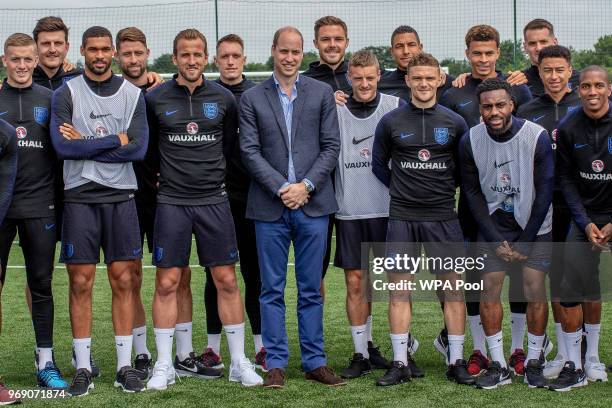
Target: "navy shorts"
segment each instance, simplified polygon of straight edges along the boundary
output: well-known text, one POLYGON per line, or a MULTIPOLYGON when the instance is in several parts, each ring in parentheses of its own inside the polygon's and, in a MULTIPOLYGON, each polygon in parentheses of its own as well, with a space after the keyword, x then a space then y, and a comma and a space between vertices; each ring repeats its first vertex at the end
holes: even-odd
MULTIPOLYGON (((362 243, 366 243, 385 242, 386 238, 388 218, 387 217, 378 218, 347 220, 336 219, 336 250, 334 260, 334 266, 343 269, 362 269, 362 243)), ((380 254, 375 253, 374 256, 384 256, 384 253, 380 254)), ((375 248, 370 246, 372 250, 375 248)))
POLYGON ((105 265, 117 261, 123 261, 139 259, 142 257, 142 251, 137 212, 134 199, 115 203, 89 204, 68 202, 64 203, 62 233, 62 247, 59 261, 68 264, 97 264, 100 260, 100 247, 103 251, 105 265))
POLYGON ((199 264, 204 267, 235 264, 238 260, 238 254, 234 224, 230 207, 229 200, 218 204, 187 206, 158 203, 155 219, 154 242, 153 264, 162 268, 184 267, 189 265, 192 239, 192 234, 195 235, 199 264))
MULTIPOLYGON (((584 231, 574 222, 572 221, 566 242, 566 247, 564 259, 565 263, 564 274, 561 286, 561 304, 568 308, 584 301, 601 301, 600 265, 602 252, 593 250, 584 231)), ((595 222, 598 228, 602 228, 607 222, 595 222)), ((603 253, 603 255, 609 257, 610 253, 603 253)))
MULTIPOLYGON (((460 257, 465 256, 463 233, 458 219, 454 219, 441 221, 411 221, 390 219, 388 223, 387 236, 387 256, 391 256, 397 254, 406 254, 411 257, 419 257, 421 254, 422 245, 425 250, 426 256, 431 258, 460 257)), ((445 274, 449 272, 448 270, 432 268, 431 272, 437 274, 445 274)))
POLYGON ((146 236, 147 241, 147 245, 149 253, 153 253, 154 227, 156 207, 156 202, 138 202, 137 200, 136 204, 138 216, 140 233, 141 237, 141 245, 144 245, 144 240, 146 236))
POLYGON ((551 300, 558 300, 561 295, 561 285, 563 278, 566 263, 564 257, 564 243, 570 228, 572 218, 571 213, 568 207, 564 205, 555 205, 553 201, 553 218, 552 233, 553 249, 551 263, 551 267, 549 271, 550 288, 551 300))
MULTIPOLYGON (((477 256, 485 257, 484 266, 480 273, 497 272, 507 272, 512 274, 522 272, 522 268, 526 267, 547 273, 550 270, 553 247, 552 240, 552 232, 544 234, 536 236, 534 242, 525 243, 524 246, 528 253, 523 254, 527 256, 527 260, 521 263, 515 262, 510 263, 503 260, 496 255, 496 248, 500 245, 497 243, 486 242, 484 237, 479 232, 477 247, 477 256)), ((523 230, 518 229, 513 231, 502 231, 502 235, 512 248, 512 243, 517 241, 523 230)))

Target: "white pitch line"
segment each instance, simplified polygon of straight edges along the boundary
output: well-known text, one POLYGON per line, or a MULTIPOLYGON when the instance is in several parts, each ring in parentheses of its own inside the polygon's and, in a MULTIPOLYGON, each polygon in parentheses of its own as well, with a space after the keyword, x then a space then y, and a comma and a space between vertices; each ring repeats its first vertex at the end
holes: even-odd
MULTIPOLYGON (((10 265, 6 267, 8 268, 6 269, 25 269, 25 266, 21 265, 10 265)), ((155 269, 156 267, 152 265, 145 265, 144 264, 143 269, 155 269)), ((61 270, 65 269, 65 267, 60 265, 56 265, 54 269, 57 269, 61 270)), ((106 269, 106 266, 97 265, 95 269, 106 269)), ((197 268, 202 266, 195 264, 197 265, 189 265, 190 268, 197 268)), ((295 266, 295 264, 293 263, 287 263, 287 266, 295 266)), ((329 266, 333 266, 333 262, 329 262, 329 266)), ((241 266, 238 262, 237 266, 241 266)))
MULTIPOLYGON (((13 240, 12 245, 19 245, 19 241, 14 241, 13 240)), ((334 235, 332 235, 332 238, 334 239, 337 237, 334 235)), ((195 242, 195 238, 192 238, 192 242, 195 242)), ((146 240, 145 238, 145 242, 147 242, 146 240)))

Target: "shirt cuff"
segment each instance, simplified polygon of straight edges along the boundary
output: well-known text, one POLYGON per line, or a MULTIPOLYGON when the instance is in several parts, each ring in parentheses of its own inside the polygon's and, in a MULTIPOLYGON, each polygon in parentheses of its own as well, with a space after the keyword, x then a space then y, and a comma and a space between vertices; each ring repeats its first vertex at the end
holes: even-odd
POLYGON ((290 185, 290 183, 288 182, 284 182, 281 187, 277 190, 277 196, 281 197, 281 193, 280 191, 286 187, 290 185))

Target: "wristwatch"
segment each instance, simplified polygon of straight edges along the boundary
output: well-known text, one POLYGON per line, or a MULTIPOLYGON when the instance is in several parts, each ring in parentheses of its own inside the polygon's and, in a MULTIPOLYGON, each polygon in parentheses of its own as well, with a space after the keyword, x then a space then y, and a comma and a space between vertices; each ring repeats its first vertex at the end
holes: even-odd
POLYGON ((307 179, 303 179, 302 182, 305 184, 306 190, 309 194, 310 193, 313 191, 314 191, 314 187, 312 183, 307 179))

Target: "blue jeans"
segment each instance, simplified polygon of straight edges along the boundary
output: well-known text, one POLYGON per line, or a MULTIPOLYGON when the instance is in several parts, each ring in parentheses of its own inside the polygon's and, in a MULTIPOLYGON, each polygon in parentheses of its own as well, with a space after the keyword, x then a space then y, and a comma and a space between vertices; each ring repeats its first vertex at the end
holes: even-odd
POLYGON ((301 209, 291 210, 286 208, 280 218, 273 222, 255 221, 256 239, 261 274, 262 288, 260 298, 260 304, 263 342, 267 352, 266 363, 268 369, 287 367, 289 356, 288 342, 285 325, 285 311, 284 292, 286 281, 289 248, 292 241, 294 245, 296 279, 298 291, 297 316, 303 369, 308 372, 326 364, 326 357, 324 353, 323 326, 323 305, 320 291, 322 264, 325 253, 329 216, 309 217, 301 209))

